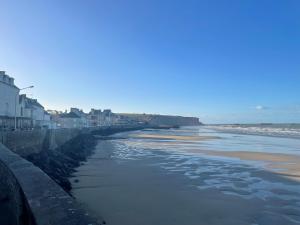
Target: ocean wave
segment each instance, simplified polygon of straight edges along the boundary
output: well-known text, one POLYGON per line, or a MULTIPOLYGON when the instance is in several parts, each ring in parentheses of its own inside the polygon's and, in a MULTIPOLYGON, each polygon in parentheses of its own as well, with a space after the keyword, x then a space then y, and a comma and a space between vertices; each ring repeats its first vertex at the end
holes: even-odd
POLYGON ((210 125, 206 127, 220 132, 224 132, 240 134, 244 134, 261 135, 279 137, 300 138, 300 125, 210 125))

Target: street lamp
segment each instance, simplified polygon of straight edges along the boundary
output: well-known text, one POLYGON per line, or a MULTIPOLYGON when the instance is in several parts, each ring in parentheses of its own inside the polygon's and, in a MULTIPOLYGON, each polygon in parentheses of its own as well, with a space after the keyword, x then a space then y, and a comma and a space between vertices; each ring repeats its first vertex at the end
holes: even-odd
POLYGON ((20 91, 27 89, 30 89, 35 87, 33 85, 23 88, 19 89, 19 92, 18 91, 15 97, 15 115, 14 128, 16 131, 17 127, 17 98, 19 94, 20 91))

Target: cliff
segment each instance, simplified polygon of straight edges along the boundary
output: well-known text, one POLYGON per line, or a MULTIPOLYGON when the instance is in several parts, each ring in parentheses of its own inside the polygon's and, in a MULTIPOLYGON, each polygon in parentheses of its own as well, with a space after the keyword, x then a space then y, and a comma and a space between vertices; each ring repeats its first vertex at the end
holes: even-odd
POLYGON ((201 125, 199 118, 193 117, 172 116, 165 115, 154 115, 150 117, 149 125, 157 125, 176 126, 196 126, 201 125))
POLYGON ((163 115, 142 114, 129 114, 123 113, 125 114, 119 114, 123 119, 140 123, 145 123, 151 126, 198 126, 202 124, 197 117, 185 117, 181 116, 163 115))

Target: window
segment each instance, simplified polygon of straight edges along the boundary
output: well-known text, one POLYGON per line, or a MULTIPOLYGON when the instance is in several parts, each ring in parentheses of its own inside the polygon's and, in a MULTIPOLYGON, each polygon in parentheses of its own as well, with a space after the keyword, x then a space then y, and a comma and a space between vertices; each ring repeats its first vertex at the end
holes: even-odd
POLYGON ((5 103, 5 115, 8 116, 9 116, 9 103, 5 103))

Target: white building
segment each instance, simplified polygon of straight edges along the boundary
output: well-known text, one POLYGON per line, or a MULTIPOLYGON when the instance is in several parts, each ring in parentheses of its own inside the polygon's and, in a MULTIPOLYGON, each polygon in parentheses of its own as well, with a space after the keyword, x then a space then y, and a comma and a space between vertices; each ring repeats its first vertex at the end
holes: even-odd
POLYGON ((14 79, 6 74, 5 71, 0 71, 0 130, 5 129, 12 129, 14 128, 15 120, 15 116, 18 112, 17 111, 18 98, 19 92, 20 91, 18 87, 16 87, 14 83, 14 79))
POLYGON ((14 81, 14 79, 8 76, 5 72, 6 71, 0 71, 0 116, 10 117, 14 117, 16 112, 16 106, 18 99, 19 92, 19 88, 15 86, 14 81))
POLYGON ((47 113, 50 117, 51 125, 51 129, 55 129, 60 128, 59 125, 60 119, 60 115, 64 113, 62 111, 52 110, 47 110, 47 113))
POLYGON ((104 119, 104 123, 107 127, 108 126, 119 124, 120 119, 121 119, 119 115, 114 113, 109 109, 104 109, 106 110, 103 110, 104 119))
POLYGON ((88 121, 87 114, 83 112, 82 108, 81 110, 77 108, 72 108, 71 107, 70 112, 74 113, 81 118, 81 121, 82 127, 88 127, 88 121))
POLYGON ((73 112, 68 112, 70 113, 65 113, 59 114, 57 115, 56 120, 57 128, 83 128, 84 126, 84 125, 80 116, 73 112))
POLYGON ((105 126, 109 126, 113 125, 118 124, 119 120, 120 120, 120 116, 116 114, 112 113, 113 112, 109 109, 105 109, 102 111, 99 109, 91 109, 90 113, 88 115, 88 119, 89 125, 90 127, 105 126))
POLYGON ((20 95, 19 100, 19 105, 18 103, 19 110, 18 117, 31 120, 30 121, 30 127, 44 127, 51 128, 52 126, 51 120, 50 118, 50 114, 44 110, 44 107, 36 100, 38 99, 32 99, 25 96, 27 95, 20 95))
POLYGON ((50 125, 50 115, 45 111, 43 106, 36 100, 38 99, 33 99, 27 98, 27 103, 26 108, 30 110, 30 117, 33 123, 33 127, 49 127, 50 125))
POLYGON ((88 122, 90 127, 96 127, 103 126, 104 124, 104 115, 100 109, 96 110, 98 109, 91 109, 90 113, 88 115, 88 122))

